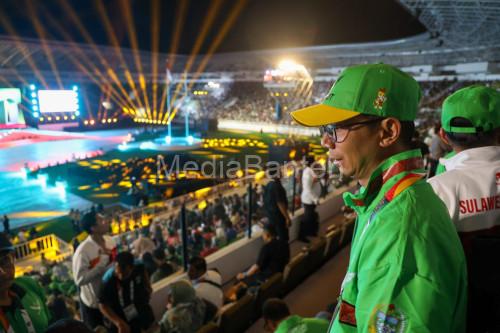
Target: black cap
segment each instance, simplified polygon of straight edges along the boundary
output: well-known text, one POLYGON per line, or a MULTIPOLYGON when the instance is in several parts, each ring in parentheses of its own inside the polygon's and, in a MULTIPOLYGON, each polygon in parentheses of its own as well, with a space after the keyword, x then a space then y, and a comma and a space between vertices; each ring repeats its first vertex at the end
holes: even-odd
POLYGON ((14 247, 8 236, 4 233, 0 233, 0 253, 14 251, 14 247))
POLYGON ((97 223, 97 218, 96 213, 95 211, 91 211, 85 214, 84 214, 80 222, 80 225, 83 230, 90 234, 91 232, 91 227, 95 226, 97 223))

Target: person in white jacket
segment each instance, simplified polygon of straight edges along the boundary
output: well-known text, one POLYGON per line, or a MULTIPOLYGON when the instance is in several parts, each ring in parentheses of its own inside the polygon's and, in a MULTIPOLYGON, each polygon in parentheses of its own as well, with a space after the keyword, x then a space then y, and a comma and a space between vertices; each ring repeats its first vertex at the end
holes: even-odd
POLYGON ((78 247, 73 256, 72 267, 74 276, 74 280, 79 289, 81 320, 94 330, 98 325, 103 325, 103 318, 98 306, 98 294, 103 275, 110 266, 114 252, 116 249, 112 238, 106 235, 109 230, 109 222, 93 210, 82 217, 81 226, 89 235, 78 247))
MULTIPOLYGON (((428 180, 437 194, 445 203, 462 242, 467 259, 469 274, 469 312, 468 317, 469 331, 479 332, 496 331, 500 328, 500 321, 498 316, 500 308, 500 297, 493 295, 499 295, 500 287, 495 283, 487 283, 485 279, 492 279, 496 273, 489 271, 495 265, 487 256, 496 249, 500 251, 500 148, 498 140, 500 136, 500 92, 488 87, 476 85, 458 90, 444 101, 442 112, 442 128, 440 132, 441 139, 452 147, 456 155, 440 161, 447 171, 428 180), (498 244, 493 249, 492 244, 498 244)), ((500 278, 497 272, 496 278, 500 278)))
POLYGON ((316 169, 315 160, 313 156, 308 156, 305 161, 306 166, 303 171, 301 182, 302 184, 301 201, 304 208, 304 214, 301 221, 298 239, 303 242, 309 243, 308 237, 317 235, 319 226, 318 215, 316 211, 316 206, 319 202, 321 191, 320 179, 319 178, 315 171, 316 169))

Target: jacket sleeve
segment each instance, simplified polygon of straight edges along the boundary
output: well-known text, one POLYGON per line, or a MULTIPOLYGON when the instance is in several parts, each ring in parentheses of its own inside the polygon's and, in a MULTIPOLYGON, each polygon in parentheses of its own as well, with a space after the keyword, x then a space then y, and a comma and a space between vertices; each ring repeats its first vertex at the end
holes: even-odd
POLYGON ((98 257, 97 262, 92 268, 90 259, 86 253, 82 251, 78 251, 80 252, 75 253, 73 260, 73 271, 75 283, 78 287, 91 283, 95 279, 100 277, 104 272, 106 267, 107 261, 102 255, 98 257))

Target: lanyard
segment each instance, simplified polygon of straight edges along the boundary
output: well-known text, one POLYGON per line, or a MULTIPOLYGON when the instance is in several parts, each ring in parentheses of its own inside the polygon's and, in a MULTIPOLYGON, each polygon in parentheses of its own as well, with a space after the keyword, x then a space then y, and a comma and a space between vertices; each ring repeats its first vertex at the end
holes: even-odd
MULTIPOLYGON (((364 226, 360 236, 356 241, 356 249, 360 241, 361 241, 369 227, 377 215, 380 211, 389 201, 384 196, 374 209, 371 214, 367 222, 364 226)), ((334 322, 339 312, 342 301, 342 295, 345 283, 348 279, 350 281, 355 276, 351 274, 353 273, 348 271, 342 283, 340 294, 338 298, 336 307, 335 309, 327 332, 330 332, 334 322)), ((359 252, 356 252, 354 258, 351 257, 352 260, 350 260, 349 267, 351 266, 351 262, 356 263, 359 256, 359 252)), ((352 254, 352 248, 351 251, 352 254)))
MULTIPOLYGON (((36 333, 33 323, 27 312, 23 307, 19 311, 22 317, 28 333, 36 333)), ((1 322, 2 326, 2 331, 6 333, 15 333, 13 328, 10 324, 6 315, 2 309, 1 311, 0 309, 2 318, 1 322)))
MULTIPOLYGON (((118 295, 120 306, 123 308, 121 309, 125 308, 125 304, 123 294, 123 290, 119 282, 117 283, 118 287, 118 295)), ((131 304, 134 304, 134 284, 132 280, 129 283, 129 289, 130 293, 129 295, 131 304)))

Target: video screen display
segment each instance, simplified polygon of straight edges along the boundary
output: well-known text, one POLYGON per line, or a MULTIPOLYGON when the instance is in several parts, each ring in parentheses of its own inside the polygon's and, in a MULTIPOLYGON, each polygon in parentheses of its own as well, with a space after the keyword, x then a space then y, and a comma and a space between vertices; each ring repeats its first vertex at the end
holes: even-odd
POLYGON ((0 88, 0 101, 6 101, 13 104, 17 104, 21 103, 21 90, 17 88, 0 88))
POLYGON ((73 90, 38 90, 38 98, 39 108, 41 113, 60 112, 74 112, 78 110, 78 92, 73 90))

